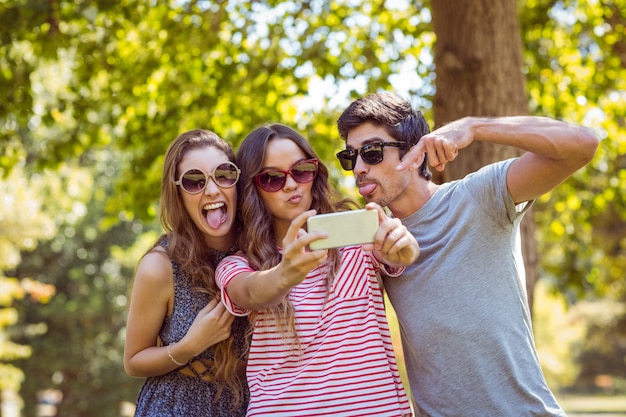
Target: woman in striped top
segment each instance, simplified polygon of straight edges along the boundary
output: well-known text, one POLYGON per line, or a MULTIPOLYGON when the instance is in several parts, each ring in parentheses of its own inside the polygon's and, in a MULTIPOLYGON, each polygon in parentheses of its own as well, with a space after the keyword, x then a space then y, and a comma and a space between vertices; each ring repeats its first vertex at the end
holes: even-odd
POLYGON ((281 124, 258 128, 248 135, 239 148, 236 162, 243 172, 238 191, 244 227, 240 239, 241 252, 227 258, 217 267, 216 280, 222 292, 222 300, 227 309, 235 315, 250 315, 253 331, 247 369, 247 377, 251 393, 247 416, 408 416, 412 414, 397 368, 377 273, 396 276, 419 255, 419 245, 397 219, 389 219, 379 205, 372 204, 367 207, 378 211, 379 225, 374 244, 325 250, 307 250, 307 245, 326 236, 323 232, 307 233, 302 228, 309 216, 348 208, 345 200, 340 201, 328 181, 328 170, 319 160, 307 140, 292 129, 281 124))

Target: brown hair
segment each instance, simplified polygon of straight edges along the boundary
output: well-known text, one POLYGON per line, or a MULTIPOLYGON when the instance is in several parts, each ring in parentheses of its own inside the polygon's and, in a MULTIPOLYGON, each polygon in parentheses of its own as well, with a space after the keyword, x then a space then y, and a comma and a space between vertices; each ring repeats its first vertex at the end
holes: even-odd
MULTIPOLYGON (((415 111, 407 100, 391 92, 381 92, 360 98, 350 104, 338 119, 337 126, 340 135, 345 142, 350 131, 367 122, 383 127, 387 133, 397 141, 406 143, 409 147, 400 151, 400 158, 404 156, 410 147, 418 143, 422 136, 430 132, 429 126, 420 111, 415 111)), ((428 166, 428 159, 426 155, 419 171, 420 175, 429 181, 433 177, 428 166)))
MULTIPOLYGON (((244 226, 239 242, 240 247, 246 254, 251 265, 258 270, 270 269, 280 263, 281 255, 276 249, 279 243, 274 235, 273 216, 265 206, 257 189, 254 178, 261 171, 266 152, 267 144, 274 138, 290 139, 305 153, 307 159, 319 157, 304 137, 289 127, 279 124, 274 124, 257 128, 246 137, 239 147, 236 158, 242 177, 238 184, 238 206, 244 226)), ((329 171, 323 163, 319 160, 318 173, 311 188, 312 198, 311 209, 315 209, 318 214, 329 213, 347 209, 356 204, 342 197, 329 183, 329 171)), ((293 308, 287 298, 279 305, 270 309, 280 327, 297 337, 294 326, 293 308)), ((327 284, 329 288, 340 261, 339 251, 330 249, 328 256, 329 267, 327 284)))
MULTIPOLYGON (((194 291, 205 292, 212 298, 220 297, 220 292, 215 281, 215 268, 214 257, 216 250, 207 246, 202 232, 194 224, 183 204, 179 188, 174 182, 180 174, 178 167, 185 155, 192 150, 213 147, 223 152, 231 162, 235 161, 234 153, 230 145, 213 132, 207 130, 197 129, 182 133, 171 143, 166 152, 162 176, 160 218, 165 233, 154 246, 152 250, 158 246, 165 246, 170 259, 178 263, 190 281, 194 291)), ((240 405, 244 398, 242 386, 238 377, 237 368, 239 358, 232 348, 234 338, 232 333, 229 338, 213 346, 214 361, 211 367, 211 374, 217 382, 223 382, 233 391, 236 403, 240 405)), ((236 235, 240 222, 237 218, 234 224, 232 234, 236 235)), ((219 385, 217 399, 222 391, 219 385)))

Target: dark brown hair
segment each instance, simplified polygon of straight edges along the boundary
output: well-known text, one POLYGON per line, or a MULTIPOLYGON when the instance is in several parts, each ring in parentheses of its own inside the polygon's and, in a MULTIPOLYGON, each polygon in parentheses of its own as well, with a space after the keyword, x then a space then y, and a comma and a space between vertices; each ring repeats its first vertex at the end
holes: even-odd
MULTIPOLYGON (((350 104, 338 119, 337 126, 340 135, 345 142, 350 131, 367 122, 383 127, 388 134, 396 140, 408 144, 409 148, 418 143, 422 136, 430 132, 429 126, 420 111, 415 111, 407 100, 391 92, 381 92, 360 98, 350 104)), ((429 181, 433 177, 428 166, 428 159, 426 155, 419 171, 420 175, 429 181)), ((406 154, 408 148, 400 151, 401 158, 406 154)))

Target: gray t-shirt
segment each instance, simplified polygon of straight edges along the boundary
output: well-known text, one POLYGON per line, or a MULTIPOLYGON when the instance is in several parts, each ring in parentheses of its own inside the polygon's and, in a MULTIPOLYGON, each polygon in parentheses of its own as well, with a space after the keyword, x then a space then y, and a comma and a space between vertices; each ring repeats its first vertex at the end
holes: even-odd
POLYGON ((401 221, 420 243, 421 255, 399 278, 385 279, 385 285, 400 322, 404 353, 413 397, 422 416, 502 417, 507 416, 565 416, 546 384, 535 349, 525 286, 524 268, 520 242, 519 223, 531 204, 516 207, 506 187, 506 173, 513 159, 485 167, 461 180, 443 184, 422 208, 401 221))

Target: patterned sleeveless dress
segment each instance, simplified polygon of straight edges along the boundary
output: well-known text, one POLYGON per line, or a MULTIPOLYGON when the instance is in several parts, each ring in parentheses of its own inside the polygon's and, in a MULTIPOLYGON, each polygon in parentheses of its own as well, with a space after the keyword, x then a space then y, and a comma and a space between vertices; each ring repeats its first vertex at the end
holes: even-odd
MULTIPOLYGON (((213 402, 219 387, 212 382, 208 382, 197 376, 188 376, 181 373, 179 368, 165 375, 147 378, 139 394, 136 408, 135 417, 245 417, 249 396, 244 372, 241 376, 244 388, 244 402, 235 408, 233 393, 225 385, 218 400, 213 402)), ((172 262, 174 281, 174 304, 172 316, 166 318, 159 334, 164 345, 179 341, 187 332, 197 314, 210 300, 207 294, 193 291, 184 273, 176 262, 172 262)), ((248 318, 237 317, 232 324, 232 334, 234 335, 233 348, 243 360, 247 350, 245 335, 248 328, 248 318)), ((195 358, 212 361, 213 354, 211 349, 207 349, 195 358)))

